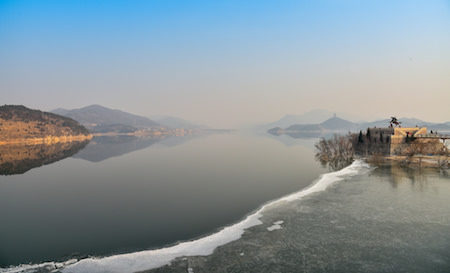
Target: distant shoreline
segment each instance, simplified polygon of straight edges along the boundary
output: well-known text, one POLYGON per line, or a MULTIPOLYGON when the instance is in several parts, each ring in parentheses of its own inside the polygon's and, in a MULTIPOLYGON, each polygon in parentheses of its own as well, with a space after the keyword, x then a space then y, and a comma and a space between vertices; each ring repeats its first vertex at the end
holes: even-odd
POLYGON ((181 129, 174 129, 167 131, 148 131, 144 130, 132 132, 118 133, 120 132, 92 133, 88 135, 80 135, 58 136, 48 136, 36 138, 15 138, 8 140, 4 140, 0 141, 0 145, 34 145, 45 144, 49 145, 58 143, 73 142, 77 142, 81 141, 90 140, 95 137, 107 136, 111 137, 116 136, 124 136, 147 137, 159 137, 178 136, 178 137, 191 135, 195 135, 201 133, 209 133, 213 132, 217 133, 232 132, 235 130, 229 129, 207 129, 203 130, 181 129))
POLYGON ((158 130, 153 131, 151 130, 140 130, 132 132, 112 132, 92 133, 93 137, 104 136, 126 136, 147 137, 154 137, 177 136, 182 136, 195 135, 203 133, 227 133, 234 132, 234 129, 192 129, 176 128, 178 129, 158 130))
POLYGON ((48 136, 37 138, 17 138, 5 141, 0 141, 0 145, 29 145, 48 144, 48 145, 52 144, 70 142, 78 142, 80 141, 91 140, 93 137, 92 133, 88 135, 80 135, 58 136, 48 136))

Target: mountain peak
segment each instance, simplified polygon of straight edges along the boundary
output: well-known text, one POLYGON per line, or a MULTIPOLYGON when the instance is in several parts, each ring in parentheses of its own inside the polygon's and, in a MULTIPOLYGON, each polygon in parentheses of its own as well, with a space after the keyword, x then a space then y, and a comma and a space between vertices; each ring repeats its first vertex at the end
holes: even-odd
POLYGON ((105 132, 109 130, 114 131, 126 132, 155 127, 161 127, 158 123, 148 118, 141 116, 132 114, 118 110, 108 108, 97 104, 93 104, 82 108, 70 110, 65 110, 67 112, 54 110, 53 112, 59 114, 72 118, 84 125, 94 132, 105 132))
POLYGON ((80 110, 101 110, 105 111, 106 110, 115 110, 98 104, 93 104, 91 105, 87 106, 77 109, 80 110))

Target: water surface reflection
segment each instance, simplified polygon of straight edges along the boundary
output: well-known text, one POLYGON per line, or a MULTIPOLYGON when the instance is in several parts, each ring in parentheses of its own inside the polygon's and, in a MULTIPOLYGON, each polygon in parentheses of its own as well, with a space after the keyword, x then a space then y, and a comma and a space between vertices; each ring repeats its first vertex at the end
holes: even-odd
POLYGON ((51 144, 25 145, 0 145, 0 175, 9 175, 22 174, 34 168, 53 163, 68 157, 72 156, 85 147, 89 141, 85 141, 81 142, 68 142, 51 144))
POLYGON ((73 156, 19 175, 0 177, 0 267, 23 263, 61 260, 88 255, 107 255, 159 247, 205 235, 237 221, 266 202, 299 190, 307 186, 325 171, 314 159, 313 147, 304 145, 288 147, 272 139, 234 134, 219 134, 194 137, 167 138, 163 139, 126 137, 110 138, 95 138, 82 150, 73 156))

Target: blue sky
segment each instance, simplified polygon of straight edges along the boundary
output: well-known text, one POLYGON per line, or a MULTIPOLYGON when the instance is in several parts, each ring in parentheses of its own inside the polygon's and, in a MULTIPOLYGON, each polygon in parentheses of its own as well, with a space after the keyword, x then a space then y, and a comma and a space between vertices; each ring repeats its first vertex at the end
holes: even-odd
POLYGON ((274 120, 285 114, 295 114, 318 108, 356 114, 366 119, 395 115, 416 117, 436 121, 450 120, 450 1, 70 1, 0 1, 0 104, 24 104, 30 107, 48 110, 59 107, 76 108, 95 103, 144 115, 169 114, 211 125, 233 127, 248 123, 274 120))

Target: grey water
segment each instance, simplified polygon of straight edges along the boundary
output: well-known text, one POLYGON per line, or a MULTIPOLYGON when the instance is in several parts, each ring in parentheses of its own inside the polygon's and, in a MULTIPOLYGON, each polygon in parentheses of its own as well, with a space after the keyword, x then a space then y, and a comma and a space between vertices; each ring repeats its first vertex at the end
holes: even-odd
POLYGON ((394 166, 371 168, 355 176, 345 178, 320 193, 309 195, 304 198, 266 209, 262 218, 263 224, 248 229, 240 239, 218 248, 212 255, 180 258, 168 265, 147 272, 240 272, 441 272, 450 272, 450 177, 446 171, 431 169, 413 170, 394 166))
MULTIPOLYGON (((239 239, 223 244, 218 244, 213 253, 205 256, 181 256, 160 268, 148 268, 147 272, 450 272, 450 177, 448 171, 436 169, 410 169, 395 165, 381 166, 362 165, 351 175, 346 172, 340 176, 315 161, 313 146, 315 139, 232 134, 179 138, 147 139, 130 137, 96 138, 70 157, 16 175, 0 176, 0 259, 3 267, 26 263, 40 263, 46 261, 66 261, 72 257, 81 258, 88 256, 100 257, 149 249, 157 249, 213 234, 226 226, 238 222, 263 204, 291 193, 308 191, 308 186, 333 181, 328 188, 292 200, 274 203, 263 210, 260 219, 261 223, 247 228, 239 239)), ((143 263, 138 259, 150 259, 152 254, 139 255, 138 251, 129 261, 118 256, 99 260, 97 272, 123 272, 117 261, 128 261, 130 267, 143 263)), ((74 265, 66 271, 63 266, 40 266, 37 272, 90 272, 88 267, 74 265)))
POLYGON ((51 261, 62 261, 90 256, 105 256, 148 249, 159 248, 213 233, 225 226, 238 221, 268 201, 305 188, 327 170, 314 160, 313 140, 297 140, 287 145, 272 138, 238 134, 220 134, 195 137, 141 138, 127 136, 113 137, 97 137, 78 151, 57 153, 71 156, 64 158, 59 156, 36 165, 36 160, 30 165, 26 159, 20 162, 20 172, 10 167, 7 175, 0 175, 0 267, 51 261))

